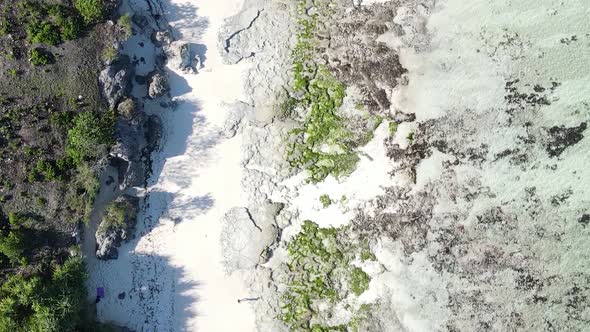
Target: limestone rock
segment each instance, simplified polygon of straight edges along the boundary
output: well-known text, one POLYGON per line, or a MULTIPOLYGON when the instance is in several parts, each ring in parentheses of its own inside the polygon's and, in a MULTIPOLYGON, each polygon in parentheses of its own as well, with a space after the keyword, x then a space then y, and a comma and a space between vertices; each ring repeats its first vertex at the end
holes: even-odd
POLYGON ((156 31, 152 36, 152 41, 158 46, 162 46, 171 44, 173 42, 173 38, 171 33, 167 30, 163 30, 161 31, 156 31))
POLYGON ((118 114, 122 116, 126 119, 131 119, 134 117, 136 109, 133 99, 129 98, 128 98, 124 100, 123 100, 117 107, 118 114))
MULTIPOLYGON (((149 160, 150 153, 157 148, 162 135, 162 125, 160 120, 156 115, 146 116, 144 113, 136 111, 131 119, 123 116, 119 117, 115 124, 115 134, 116 142, 110 151, 110 164, 117 169, 119 188, 123 190, 127 188, 145 185, 146 178, 149 173, 149 160)), ((125 105, 125 101, 119 105, 125 105)))
POLYGON ((129 61, 128 57, 124 56, 114 61, 103 70, 101 72, 99 76, 99 85, 103 95, 111 108, 114 108, 120 100, 130 92, 131 86, 130 81, 133 75, 134 70, 129 61))
POLYGON ((123 241, 128 241, 132 235, 135 228, 137 213, 139 209, 139 198, 127 195, 119 197, 108 206, 104 216, 96 232, 96 257, 105 260, 118 258, 118 249, 123 241))
POLYGON ((202 67, 201 59, 197 53, 199 53, 196 50, 199 46, 195 44, 184 42, 176 41, 166 47, 166 55, 169 61, 170 65, 188 73, 197 73, 202 67))
POLYGON ((192 69, 193 55, 191 49, 190 44, 186 43, 184 43, 179 47, 180 59, 181 61, 179 65, 179 69, 185 70, 189 70, 192 69))
POLYGON ((157 98, 162 96, 169 92, 170 90, 167 73, 160 71, 154 71, 150 76, 149 80, 148 93, 149 97, 153 98, 157 98))

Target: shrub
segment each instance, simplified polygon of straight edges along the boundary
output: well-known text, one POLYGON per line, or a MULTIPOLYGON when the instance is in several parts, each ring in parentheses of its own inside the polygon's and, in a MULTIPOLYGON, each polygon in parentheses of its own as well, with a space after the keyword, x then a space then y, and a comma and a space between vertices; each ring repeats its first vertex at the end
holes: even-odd
POLYGON ((66 148, 66 152, 76 165, 80 165, 83 161, 92 160, 104 155, 106 151, 113 141, 113 117, 111 112, 101 117, 92 112, 85 112, 80 114, 75 118, 73 127, 68 131, 66 148))
POLYGON ((39 48, 36 48, 31 50, 30 55, 30 61, 33 65, 37 66, 44 65, 48 64, 52 62, 52 57, 50 53, 46 51, 39 48))
POLYGON ((60 112, 56 113, 53 113, 50 117, 50 122, 51 124, 60 128, 68 128, 72 123, 73 117, 71 112, 60 112))
POLYGON ((26 239, 22 233, 18 231, 12 230, 6 235, 0 235, 0 252, 9 258, 11 262, 16 262, 20 260, 26 248, 26 239))
POLYGON ((82 18, 75 12, 66 7, 58 5, 55 5, 50 7, 48 11, 49 15, 53 17, 54 21, 59 28, 62 41, 63 40, 73 40, 79 37, 79 36, 85 27, 82 18))
POLYGON ((67 216, 71 222, 78 222, 80 217, 86 222, 88 219, 92 210, 92 206, 100 185, 95 172, 84 163, 78 166, 75 177, 71 183, 68 191, 66 195, 66 200, 68 207, 71 211, 67 216))
POLYGON ((98 21, 104 17, 106 9, 103 0, 74 0, 74 6, 80 13, 84 19, 85 23, 94 23, 98 21))
POLYGON ((79 330, 82 320, 82 312, 85 306, 86 291, 84 284, 87 277, 84 264, 80 257, 69 258, 61 265, 56 265, 53 271, 42 271, 30 277, 25 277, 21 275, 11 275, 2 285, 0 289, 0 323, 1 331, 62 331, 67 332, 79 330))
POLYGON ((39 160, 37 163, 35 168, 31 174, 35 173, 43 176, 45 180, 52 181, 61 181, 69 167, 67 163, 69 161, 63 159, 56 162, 45 160, 39 160))
POLYGON ((59 30, 57 26, 49 22, 43 22, 37 23, 32 23, 27 27, 27 31, 28 37, 33 43, 45 43, 51 45, 55 45, 61 43, 61 36, 59 30))
POLYGON ((105 232, 109 229, 117 229, 126 228, 129 221, 136 219, 137 215, 136 214, 137 211, 131 203, 127 201, 115 201, 109 204, 105 212, 105 216, 102 223, 100 224, 99 231, 101 232, 105 232))
POLYGON ((130 15, 127 13, 119 17, 118 24, 124 29, 126 37, 130 37, 132 34, 132 22, 131 15, 130 15))
POLYGON ((84 29, 84 25, 81 19, 77 17, 65 17, 58 21, 61 33, 62 40, 74 40, 78 38, 84 29))

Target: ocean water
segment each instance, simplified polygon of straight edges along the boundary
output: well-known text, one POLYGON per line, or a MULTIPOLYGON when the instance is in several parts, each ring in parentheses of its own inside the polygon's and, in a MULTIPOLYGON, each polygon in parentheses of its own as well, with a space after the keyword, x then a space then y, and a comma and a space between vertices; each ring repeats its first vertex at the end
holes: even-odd
POLYGON ((399 10, 395 19, 407 32, 391 45, 398 45, 402 63, 408 70, 407 83, 395 92, 395 108, 417 116, 416 142, 427 147, 426 158, 416 166, 416 180, 411 198, 390 204, 403 213, 415 212, 425 217, 417 220, 418 226, 400 226, 405 232, 394 240, 386 237, 380 244, 378 256, 389 269, 376 283, 387 285, 398 325, 417 331, 443 329, 468 331, 481 330, 581 331, 590 326, 590 246, 589 237, 590 133, 585 129, 590 120, 590 7, 587 1, 518 0, 476 1, 447 0, 430 7, 414 3, 399 10))

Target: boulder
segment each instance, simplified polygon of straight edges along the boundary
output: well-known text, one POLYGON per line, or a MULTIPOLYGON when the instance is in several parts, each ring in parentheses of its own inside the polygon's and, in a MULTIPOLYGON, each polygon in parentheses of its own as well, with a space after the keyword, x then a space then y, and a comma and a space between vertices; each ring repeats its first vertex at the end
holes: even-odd
POLYGON ((170 88, 168 80, 168 76, 166 72, 160 71, 159 70, 154 72, 150 76, 149 80, 148 93, 149 97, 153 98, 157 98, 162 96, 166 94, 170 91, 170 88))
POLYGON ((96 232, 96 257, 103 260, 118 259, 118 249, 124 241, 129 241, 135 229, 137 215, 139 208, 139 198, 127 195, 124 195, 119 197, 114 201, 108 205, 103 218, 96 232))
POLYGON ((136 106, 135 108, 135 103, 132 98, 127 98, 118 104, 117 108, 118 114, 122 116, 124 118, 129 120, 133 118, 135 116, 136 106))
POLYGON ((130 187, 139 186, 143 184, 145 179, 145 165, 141 160, 142 150, 145 145, 144 139, 143 126, 146 120, 143 113, 138 112, 135 117, 131 119, 126 119, 120 116, 115 125, 115 132, 116 142, 110 151, 111 161, 111 165, 115 167, 118 171, 118 178, 119 188, 123 190, 130 187))
POLYGON ((111 108, 114 108, 117 104, 124 96, 128 95, 131 89, 131 85, 130 82, 134 71, 129 61, 129 57, 124 56, 114 61, 99 73, 99 84, 102 93, 111 108))
POLYGON ((176 41, 169 45, 165 48, 165 52, 166 56, 169 61, 168 64, 181 70, 188 73, 197 73, 202 66, 201 59, 197 54, 196 50, 199 46, 196 44, 188 43, 186 42, 176 41))

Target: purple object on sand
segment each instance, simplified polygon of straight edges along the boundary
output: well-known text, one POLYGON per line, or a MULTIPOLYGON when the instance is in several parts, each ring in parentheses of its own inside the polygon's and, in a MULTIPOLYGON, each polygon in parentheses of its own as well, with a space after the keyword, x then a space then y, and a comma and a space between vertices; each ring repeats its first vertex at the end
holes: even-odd
POLYGON ((104 287, 97 287, 97 297, 100 298, 104 298, 105 292, 104 287))

